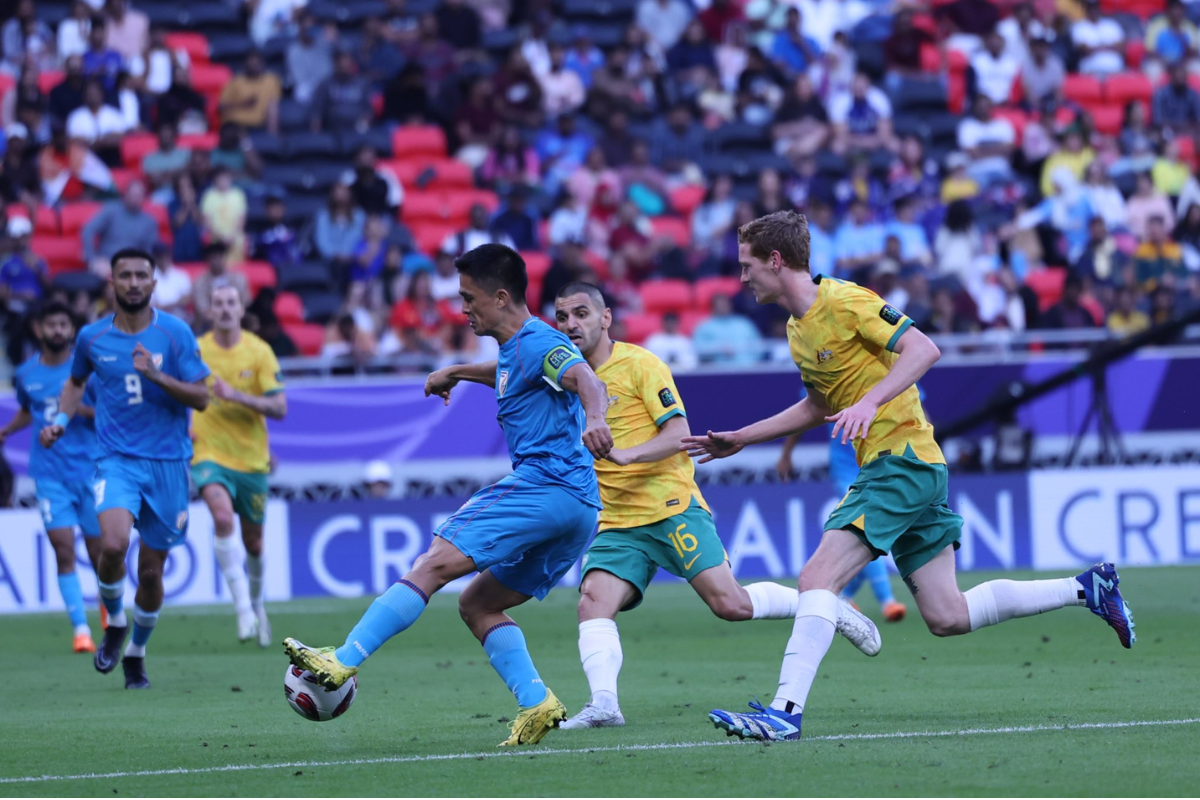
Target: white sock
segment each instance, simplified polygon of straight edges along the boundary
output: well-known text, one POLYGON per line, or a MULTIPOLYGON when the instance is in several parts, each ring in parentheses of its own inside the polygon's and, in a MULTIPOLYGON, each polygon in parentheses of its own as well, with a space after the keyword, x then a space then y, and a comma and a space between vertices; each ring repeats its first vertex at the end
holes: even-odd
POLYGON ((594 619, 579 623, 579 648, 582 665, 590 687, 592 703, 609 711, 617 711, 619 707, 617 693, 617 680, 623 661, 623 654, 618 630, 614 619, 594 619))
POLYGON ((791 714, 797 714, 802 712, 821 661, 831 645, 836 632, 836 624, 839 608, 839 600, 836 594, 827 590, 810 590, 799 594, 798 609, 792 635, 788 642, 783 661, 778 691, 771 704, 772 708, 791 714))
POLYGON ((795 589, 772 582, 759 582, 744 587, 750 598, 752 606, 752 619, 790 619, 795 617, 798 609, 799 599, 799 592, 795 589))
POLYGON ((86 623, 80 625, 74 627, 74 635, 89 634, 90 636, 90 626, 86 623))
POLYGON ((1028 581, 994 580, 976 586, 964 592, 972 631, 1012 619, 1034 615, 1068 606, 1086 604, 1079 597, 1080 586, 1074 578, 1028 581))
POLYGON ((261 607, 263 602, 263 579, 264 569, 262 556, 246 555, 246 568, 249 580, 249 592, 251 604, 256 608, 261 607))
POLYGON ((239 543, 231 537, 215 537, 214 542, 214 551, 218 566, 227 581, 236 611, 240 614, 251 610, 250 597, 245 568, 244 552, 239 543))

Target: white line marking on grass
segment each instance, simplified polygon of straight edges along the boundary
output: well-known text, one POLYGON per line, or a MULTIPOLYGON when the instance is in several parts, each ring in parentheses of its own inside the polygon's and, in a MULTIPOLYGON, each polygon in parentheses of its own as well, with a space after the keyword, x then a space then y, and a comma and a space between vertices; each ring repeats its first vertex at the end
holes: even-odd
MULTIPOLYGON (((625 745, 584 748, 563 748, 498 750, 472 753, 438 754, 324 761, 300 761, 265 764, 240 764, 209 767, 55 775, 0 777, 0 784, 21 784, 63 781, 149 777, 300 768, 314 768, 433 762, 540 756, 579 755, 602 753, 655 751, 735 746, 751 746, 752 742, 717 740, 693 742, 625 745)), ((928 731, 824 735, 804 738, 803 743, 824 742, 866 741, 888 739, 909 739, 1083 730, 1173 726, 1199 724, 1200 717, 1169 720, 1109 722, 928 731)))

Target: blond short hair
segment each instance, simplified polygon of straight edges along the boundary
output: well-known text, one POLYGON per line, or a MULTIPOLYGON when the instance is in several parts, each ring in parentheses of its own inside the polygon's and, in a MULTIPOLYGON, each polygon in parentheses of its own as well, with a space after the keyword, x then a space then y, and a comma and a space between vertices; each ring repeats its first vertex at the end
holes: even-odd
POLYGON ((810 249, 810 235, 806 217, 794 211, 787 210, 773 213, 756 219, 738 229, 738 244, 748 244, 752 255, 761 260, 767 260, 773 252, 779 252, 785 266, 794 270, 809 271, 810 249))

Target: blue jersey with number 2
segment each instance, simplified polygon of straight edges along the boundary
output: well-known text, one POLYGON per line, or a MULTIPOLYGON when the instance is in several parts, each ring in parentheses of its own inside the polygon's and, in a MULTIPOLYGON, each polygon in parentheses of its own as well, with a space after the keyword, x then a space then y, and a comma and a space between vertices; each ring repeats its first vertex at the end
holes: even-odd
MULTIPOLYGON (((52 424, 58 412, 58 404, 63 385, 69 376, 71 368, 71 358, 56 366, 49 366, 43 363, 40 356, 33 356, 15 372, 14 386, 20 407, 30 414, 32 421, 32 442, 29 455, 29 475, 36 481, 55 481, 90 480, 94 472, 94 461, 97 454, 94 422, 81 416, 74 417, 61 438, 49 450, 37 443, 42 429, 52 424)), ((92 407, 96 404, 95 381, 89 381, 85 389, 83 404, 92 407)))
POLYGON ((87 326, 78 335, 71 375, 77 379, 93 373, 92 381, 97 384, 96 429, 101 455, 117 454, 154 460, 185 460, 191 458, 192 448, 188 433, 189 408, 170 397, 164 390, 144 378, 133 366, 134 349, 139 343, 148 351, 163 373, 186 383, 193 383, 207 377, 210 371, 201 359, 197 341, 187 323, 167 313, 155 309, 151 324, 136 335, 116 329, 112 315, 87 326))

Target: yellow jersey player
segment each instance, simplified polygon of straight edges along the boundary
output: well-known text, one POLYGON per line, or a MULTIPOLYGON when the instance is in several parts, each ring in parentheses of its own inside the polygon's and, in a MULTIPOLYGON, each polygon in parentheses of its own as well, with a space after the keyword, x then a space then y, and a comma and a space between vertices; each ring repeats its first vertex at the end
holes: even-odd
POLYGON ((240 327, 245 311, 236 285, 219 283, 213 288, 211 312, 215 328, 199 340, 201 356, 213 373, 209 385, 212 401, 207 410, 195 414, 192 421, 194 444, 192 479, 211 512, 215 530, 214 549, 218 565, 228 584, 237 614, 238 639, 244 642, 256 637, 261 647, 271 644, 271 632, 263 601, 263 524, 268 492, 269 453, 265 417, 282 421, 288 408, 278 361, 267 343, 240 327), (246 558, 233 538, 234 513, 239 517, 246 558))
MULTIPOLYGON (((690 429, 682 402, 667 364, 646 349, 609 338, 611 315, 598 288, 588 283, 575 282, 563 287, 556 300, 557 327, 578 347, 598 377, 606 383, 609 397, 607 419, 616 445, 606 458, 594 462, 602 503, 598 533, 584 556, 579 612, 579 652, 591 691, 591 702, 560 727, 567 730, 625 725, 617 694, 617 680, 623 657, 615 616, 639 605, 649 584, 660 567, 686 580, 717 616, 728 621, 794 618, 799 597, 795 590, 769 581, 740 586, 733 574, 707 505, 694 479, 694 467, 679 445, 690 429)), ((879 653, 878 629, 865 617, 842 602, 838 629, 868 655, 879 653)))
POLYGON ((1113 564, 1099 564, 1074 577, 1033 581, 991 580, 962 593, 955 578, 955 554, 963 520, 948 507, 946 463, 921 406, 916 382, 941 356, 936 344, 912 326, 912 321, 867 288, 809 273, 810 237, 805 217, 785 210, 749 222, 738 231, 741 280, 760 304, 777 303, 791 315, 787 330, 792 355, 808 391, 805 399, 769 418, 735 431, 685 437, 685 447, 702 462, 735 454, 745 447, 833 423, 832 436, 855 444, 861 471, 827 522, 820 546, 800 571, 798 611, 784 657, 778 690, 769 708, 753 702, 749 713, 713 710, 708 717, 718 728, 745 738, 780 740, 800 739, 802 712, 819 666, 832 641, 839 607, 838 593, 868 563, 890 551, 931 633, 940 636, 961 635, 1008 620, 1075 605, 1085 606, 1111 626, 1126 649, 1135 642, 1132 616, 1118 589, 1119 578, 1113 564))

